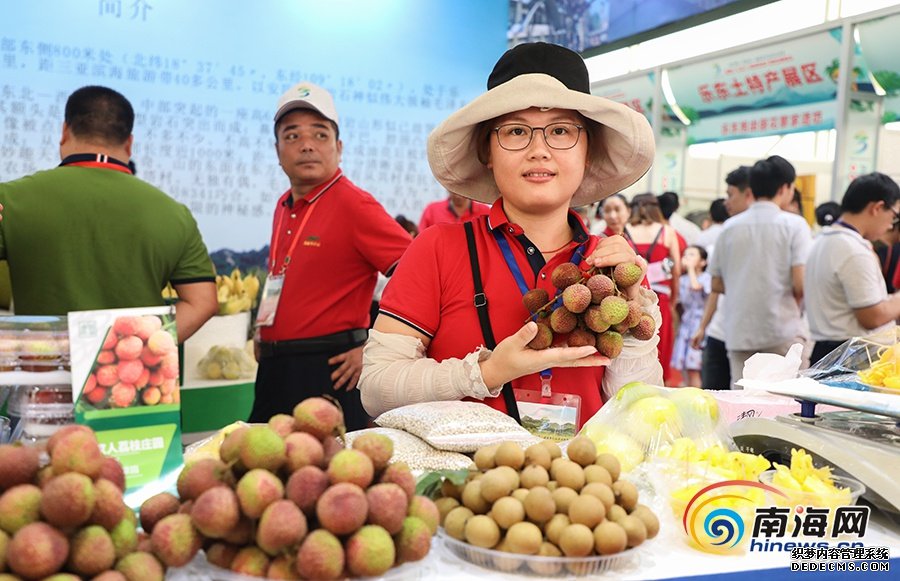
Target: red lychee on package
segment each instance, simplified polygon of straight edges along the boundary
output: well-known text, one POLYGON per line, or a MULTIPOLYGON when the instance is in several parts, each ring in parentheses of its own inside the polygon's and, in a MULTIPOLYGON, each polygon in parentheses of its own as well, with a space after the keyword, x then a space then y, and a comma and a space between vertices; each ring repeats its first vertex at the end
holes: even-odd
POLYGON ((181 463, 180 428, 179 355, 175 324, 174 307, 156 307, 73 312, 68 315, 73 391, 76 422, 86 424, 94 429, 104 453, 119 459, 125 470, 127 488, 131 489, 155 480, 181 463))

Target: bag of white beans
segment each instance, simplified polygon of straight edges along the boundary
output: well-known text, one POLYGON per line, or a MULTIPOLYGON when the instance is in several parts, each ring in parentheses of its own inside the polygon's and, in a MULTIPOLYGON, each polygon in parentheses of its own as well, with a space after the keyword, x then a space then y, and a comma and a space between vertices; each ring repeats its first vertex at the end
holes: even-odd
POLYGON ((473 452, 484 446, 503 441, 517 442, 525 446, 541 441, 507 415, 482 403, 459 401, 439 401, 413 404, 391 410, 380 415, 375 421, 379 426, 401 430, 414 434, 438 450, 458 452, 473 452))

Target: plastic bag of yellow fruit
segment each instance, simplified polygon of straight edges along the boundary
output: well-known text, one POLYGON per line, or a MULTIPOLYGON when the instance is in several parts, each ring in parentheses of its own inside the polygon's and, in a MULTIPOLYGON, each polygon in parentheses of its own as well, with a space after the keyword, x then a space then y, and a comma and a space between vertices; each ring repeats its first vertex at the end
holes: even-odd
POLYGON ((251 378, 256 374, 257 364, 252 355, 245 349, 219 345, 212 346, 204 357, 198 362, 197 367, 198 374, 203 378, 213 380, 223 379, 228 380, 251 378))
POLYGON ((896 327, 886 331, 864 337, 855 337, 846 342, 801 374, 833 387, 843 387, 858 390, 900 394, 900 333, 896 327))
POLYGON ((619 458, 624 471, 632 470, 641 463, 656 456, 660 450, 673 445, 677 440, 689 440, 702 450, 718 443, 724 450, 731 444, 721 418, 717 401, 709 392, 696 388, 667 388, 636 382, 624 386, 591 418, 584 425, 581 432, 592 440, 599 451, 612 453, 619 458))

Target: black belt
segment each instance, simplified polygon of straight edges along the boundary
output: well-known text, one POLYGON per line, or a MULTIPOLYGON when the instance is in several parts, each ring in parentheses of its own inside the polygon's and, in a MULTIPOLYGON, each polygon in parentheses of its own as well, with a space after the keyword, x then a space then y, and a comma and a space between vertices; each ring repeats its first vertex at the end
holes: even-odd
POLYGON ((260 356, 265 357, 270 357, 282 355, 306 353, 318 353, 332 351, 338 349, 351 349, 363 344, 368 336, 368 329, 353 329, 332 334, 304 339, 269 342, 260 342, 260 356))

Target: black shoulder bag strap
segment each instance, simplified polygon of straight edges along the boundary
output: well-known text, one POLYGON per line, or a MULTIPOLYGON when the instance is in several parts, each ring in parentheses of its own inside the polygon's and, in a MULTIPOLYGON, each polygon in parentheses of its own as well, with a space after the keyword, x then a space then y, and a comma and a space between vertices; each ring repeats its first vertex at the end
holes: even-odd
MULTIPOLYGON (((481 277, 473 226, 471 222, 465 222, 464 224, 475 291, 474 302, 477 312, 486 348, 493 350, 496 346, 496 341, 492 329, 488 313, 488 305, 481 277)), ((505 383, 501 391, 505 402, 508 415, 521 425, 521 421, 511 383, 505 383)))

